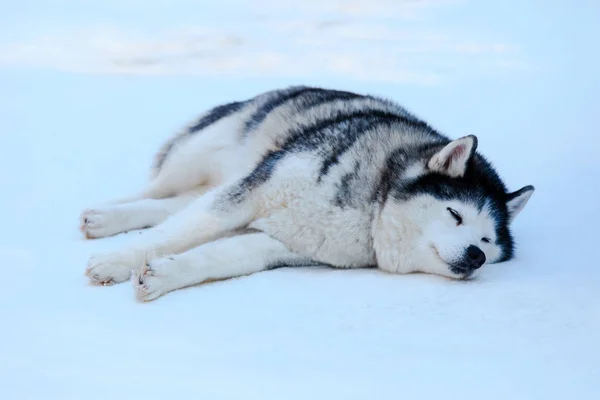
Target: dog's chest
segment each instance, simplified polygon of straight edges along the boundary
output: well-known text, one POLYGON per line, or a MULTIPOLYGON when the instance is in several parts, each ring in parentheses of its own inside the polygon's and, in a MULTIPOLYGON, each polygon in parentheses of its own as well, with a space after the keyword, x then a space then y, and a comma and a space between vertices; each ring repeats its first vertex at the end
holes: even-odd
POLYGON ((343 209, 332 204, 317 193, 311 196, 305 192, 303 194, 275 192, 265 198, 263 204, 263 211, 257 220, 252 223, 250 227, 260 230, 283 243, 291 250, 300 255, 325 263, 340 267, 360 267, 374 264, 374 254, 372 248, 370 231, 371 217, 367 211, 347 208, 343 209))

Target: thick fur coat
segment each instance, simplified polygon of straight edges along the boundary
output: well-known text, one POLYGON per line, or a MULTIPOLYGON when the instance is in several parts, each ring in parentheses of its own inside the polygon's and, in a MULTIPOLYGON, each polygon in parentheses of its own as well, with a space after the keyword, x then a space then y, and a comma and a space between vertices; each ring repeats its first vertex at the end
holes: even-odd
POLYGON ((283 266, 324 265, 341 268, 375 267, 394 273, 424 272, 462 279, 472 277, 483 265, 512 259, 515 248, 509 226, 528 201, 534 189, 531 185, 510 193, 490 163, 476 151, 478 141, 474 135, 451 140, 391 100, 348 92, 308 87, 293 87, 261 94, 251 99, 218 106, 201 115, 198 120, 169 140, 157 153, 149 185, 141 194, 82 212, 81 228, 87 238, 105 237, 134 229, 153 227, 138 239, 117 251, 92 256, 86 271, 92 282, 111 285, 131 278, 139 300, 151 300, 170 291, 210 280, 239 276, 283 266))

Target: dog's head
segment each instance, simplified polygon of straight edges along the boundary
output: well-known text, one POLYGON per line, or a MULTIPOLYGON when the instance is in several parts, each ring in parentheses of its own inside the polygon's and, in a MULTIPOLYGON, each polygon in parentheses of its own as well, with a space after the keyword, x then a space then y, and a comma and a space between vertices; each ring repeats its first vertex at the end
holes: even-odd
POLYGON ((429 156, 410 168, 391 185, 374 226, 375 249, 379 266, 386 270, 399 273, 416 272, 434 273, 454 278, 469 278, 483 265, 510 260, 513 255, 513 239, 509 228, 511 223, 527 203, 534 190, 533 186, 526 186, 515 192, 508 193, 502 182, 488 162, 475 152, 477 141, 476 136, 467 136, 449 143, 441 148, 432 149, 429 156))

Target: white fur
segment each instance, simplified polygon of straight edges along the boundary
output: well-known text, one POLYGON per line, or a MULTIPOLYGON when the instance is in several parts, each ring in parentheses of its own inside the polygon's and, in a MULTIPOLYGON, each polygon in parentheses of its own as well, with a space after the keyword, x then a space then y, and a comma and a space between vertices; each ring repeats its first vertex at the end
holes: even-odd
POLYGON ((252 216, 254 210, 250 207, 238 207, 231 213, 220 211, 218 207, 218 196, 229 188, 225 185, 216 188, 201 196, 180 212, 175 214, 140 238, 133 240, 131 244, 121 251, 112 254, 93 256, 88 265, 87 274, 95 281, 103 283, 118 283, 128 279, 131 271, 140 269, 146 260, 160 257, 164 255, 180 253, 220 237, 248 223, 252 216))
POLYGON ((493 262, 500 257, 500 250, 495 244, 495 229, 486 207, 481 212, 473 205, 456 201, 443 202, 429 195, 421 195, 403 203, 389 201, 375 221, 373 234, 379 267, 390 272, 399 273, 424 272, 452 277, 460 277, 448 270, 448 264, 460 258, 465 248, 471 245, 477 246, 485 253, 487 262, 493 262), (463 224, 459 226, 449 213, 447 207, 457 210, 463 216, 463 224), (491 243, 482 242, 483 237, 490 239, 491 243))
POLYGON ((359 210, 349 208, 341 210, 332 205, 327 199, 331 197, 335 188, 329 185, 315 186, 312 182, 316 181, 317 172, 320 167, 318 160, 307 154, 283 160, 257 199, 260 209, 250 227, 264 232, 286 244, 291 250, 301 255, 321 262, 350 267, 356 266, 373 265, 375 260, 373 252, 364 252, 364 248, 368 247, 369 234, 361 227, 368 226, 370 216, 359 210), (327 229, 317 228, 324 225, 327 229))
POLYGON ((263 233, 249 233, 213 241, 180 254, 160 258, 151 261, 133 275, 131 279, 138 299, 142 301, 152 300, 168 292, 201 283, 210 280, 215 280, 246 275, 263 270, 273 262, 284 260, 290 264, 299 264, 304 260, 290 251, 280 242, 263 233))
POLYGON ((201 185, 216 186, 252 169, 262 155, 262 149, 256 146, 239 146, 238 136, 245 113, 240 116, 225 118, 209 126, 199 133, 190 135, 175 146, 166 158, 160 171, 156 175, 151 185, 157 188, 155 192, 161 197, 172 196, 192 190, 201 185))
POLYGON ((108 285, 125 281, 130 277, 131 271, 141 268, 146 258, 146 255, 133 252, 129 252, 125 250, 120 251, 95 254, 90 257, 85 273, 93 284, 108 285))
POLYGON ((132 230, 155 226, 182 209, 197 197, 202 191, 179 195, 171 198, 159 199, 145 199, 117 204, 108 204, 88 209, 82 212, 80 219, 80 229, 87 238, 101 238, 132 230))

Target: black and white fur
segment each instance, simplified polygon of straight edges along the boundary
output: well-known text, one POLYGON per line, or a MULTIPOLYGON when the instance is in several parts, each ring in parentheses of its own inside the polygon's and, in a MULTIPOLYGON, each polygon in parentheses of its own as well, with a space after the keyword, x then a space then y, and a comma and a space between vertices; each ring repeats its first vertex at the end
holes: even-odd
POLYGON ((310 87, 295 87, 263 93, 249 100, 214 107, 163 146, 156 158, 148 188, 139 195, 82 212, 81 229, 88 238, 104 237, 135 229, 154 227, 118 251, 91 256, 86 272, 93 283, 107 284, 123 282, 131 277, 139 300, 151 300, 173 290, 207 281, 245 275, 281 266, 322 265, 343 268, 375 267, 394 273, 426 272, 454 278, 470 278, 481 265, 512 259, 514 246, 509 226, 528 201, 535 188, 528 186, 510 194, 492 167, 476 150, 477 138, 471 135, 452 141, 392 101, 354 93, 310 87))

